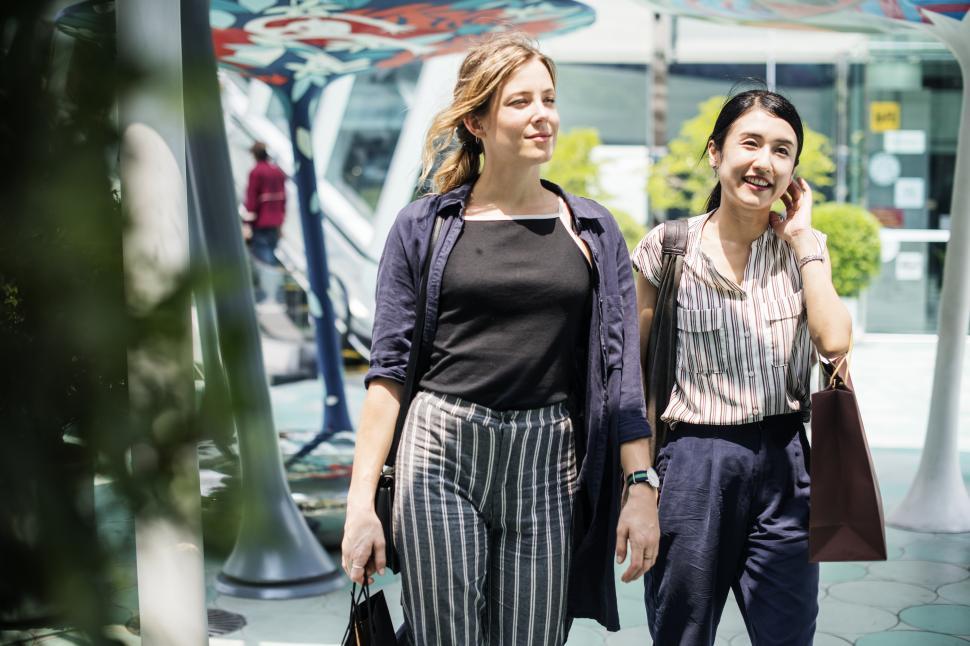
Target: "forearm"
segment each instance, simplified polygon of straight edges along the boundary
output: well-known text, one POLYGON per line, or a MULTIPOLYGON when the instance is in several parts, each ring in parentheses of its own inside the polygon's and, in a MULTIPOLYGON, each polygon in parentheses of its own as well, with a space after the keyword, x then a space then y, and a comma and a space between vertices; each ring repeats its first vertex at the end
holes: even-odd
POLYGON ((390 379, 375 379, 367 390, 361 413, 357 434, 352 476, 347 499, 348 509, 372 508, 377 484, 393 438, 393 434, 400 405, 402 385, 390 379))
POLYGON ((650 438, 642 438, 626 442, 620 444, 620 460, 624 475, 624 477, 635 471, 646 470, 652 466, 650 438))
POLYGON ((621 444, 620 457, 624 478, 624 493, 623 497, 625 501, 633 498, 642 499, 649 502, 648 508, 655 509, 657 498, 657 491, 651 487, 644 484, 627 487, 625 483, 625 477, 636 471, 642 471, 652 467, 652 438, 642 438, 621 444))
POLYGON ((808 230, 804 233, 794 237, 790 244, 797 259, 821 253, 825 258, 824 262, 814 261, 805 263, 800 270, 810 335, 819 353, 826 358, 833 358, 848 353, 851 340, 851 319, 847 310, 835 290, 832 282, 830 262, 826 251, 812 231, 808 230))

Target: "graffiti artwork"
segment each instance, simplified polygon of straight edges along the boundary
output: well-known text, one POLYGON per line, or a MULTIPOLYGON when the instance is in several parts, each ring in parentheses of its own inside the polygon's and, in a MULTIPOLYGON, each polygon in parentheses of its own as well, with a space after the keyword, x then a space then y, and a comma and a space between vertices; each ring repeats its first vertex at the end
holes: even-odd
POLYGON ((573 0, 468 0, 449 2, 422 2, 395 0, 345 0, 341 2, 318 0, 213 0, 210 13, 216 57, 222 65, 277 87, 292 83, 293 100, 298 100, 310 85, 323 85, 332 77, 374 69, 395 67, 423 58, 460 51, 467 48, 471 40, 493 31, 512 28, 538 36, 563 33, 592 23, 596 15, 589 7, 573 0))
POLYGON ((647 4, 659 9, 673 13, 761 26, 798 28, 815 27, 827 29, 869 32, 884 30, 892 25, 892 20, 913 23, 928 23, 927 12, 933 12, 957 19, 962 19, 970 9, 970 2, 944 2, 925 0, 645 0, 647 4))

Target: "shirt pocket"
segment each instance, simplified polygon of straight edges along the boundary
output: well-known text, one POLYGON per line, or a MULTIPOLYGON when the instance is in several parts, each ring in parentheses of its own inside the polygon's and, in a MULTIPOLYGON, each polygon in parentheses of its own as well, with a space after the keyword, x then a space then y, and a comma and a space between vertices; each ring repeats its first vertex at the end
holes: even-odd
POLYGON ((677 318, 678 334, 682 363, 688 373, 709 374, 725 372, 726 358, 726 350, 723 307, 697 310, 685 309, 678 309, 677 318))
POLYGON ((624 313, 622 296, 604 296, 604 315, 603 320, 605 357, 607 369, 612 370, 621 368, 623 359, 624 333, 624 313))
POLYGON ((771 349, 772 366, 781 367, 788 365, 792 353, 796 333, 804 307, 801 289, 787 297, 777 300, 769 301, 764 312, 771 349))

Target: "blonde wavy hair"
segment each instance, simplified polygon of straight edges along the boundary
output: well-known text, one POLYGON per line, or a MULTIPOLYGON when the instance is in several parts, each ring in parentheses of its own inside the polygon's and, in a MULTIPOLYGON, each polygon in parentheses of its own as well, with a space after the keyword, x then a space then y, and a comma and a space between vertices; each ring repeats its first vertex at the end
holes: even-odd
POLYGON ((461 65, 451 104, 435 115, 427 134, 422 156, 421 186, 432 176, 432 192, 445 193, 477 177, 481 171, 481 156, 485 153, 482 145, 463 123, 463 119, 468 116, 482 117, 488 112, 493 99, 507 79, 525 63, 537 58, 547 69, 555 87, 556 73, 553 61, 541 53, 533 40, 522 32, 502 32, 485 40, 471 49, 461 65))

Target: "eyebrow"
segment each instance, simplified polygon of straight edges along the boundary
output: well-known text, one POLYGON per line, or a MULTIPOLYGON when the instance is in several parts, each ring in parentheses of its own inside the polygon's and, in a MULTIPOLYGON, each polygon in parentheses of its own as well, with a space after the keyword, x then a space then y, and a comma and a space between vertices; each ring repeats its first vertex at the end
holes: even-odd
MULTIPOLYGON (((747 132, 738 133, 740 138, 749 137, 760 139, 764 139, 763 135, 756 133, 747 132)), ((777 143, 785 144, 794 147, 796 144, 792 141, 786 138, 776 140, 776 144, 777 143)))
MULTIPOLYGON (((529 95, 533 94, 532 90, 518 90, 520 91, 515 91, 508 94, 507 97, 508 98, 516 97, 522 95, 529 95)), ((545 89, 540 92, 540 94, 555 94, 556 91, 555 88, 550 87, 545 89)))

